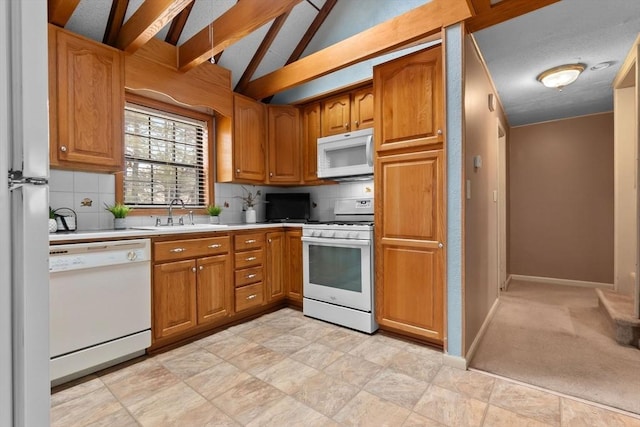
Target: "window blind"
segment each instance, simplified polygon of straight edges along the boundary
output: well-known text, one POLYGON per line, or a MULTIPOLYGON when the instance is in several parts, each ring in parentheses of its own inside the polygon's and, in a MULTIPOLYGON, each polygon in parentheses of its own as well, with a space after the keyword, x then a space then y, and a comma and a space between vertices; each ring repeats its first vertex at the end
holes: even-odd
POLYGON ((125 167, 123 183, 124 204, 137 207, 167 206, 173 199, 178 198, 191 207, 204 207, 206 202, 207 134, 207 123, 200 121, 131 104, 125 104, 125 167))

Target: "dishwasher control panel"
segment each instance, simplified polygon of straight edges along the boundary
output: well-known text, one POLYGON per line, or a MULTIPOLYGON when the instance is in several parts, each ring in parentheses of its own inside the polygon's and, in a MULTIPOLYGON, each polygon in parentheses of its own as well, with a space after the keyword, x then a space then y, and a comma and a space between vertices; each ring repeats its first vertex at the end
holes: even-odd
POLYGON ((131 240, 107 242, 99 242, 82 244, 56 245, 50 247, 49 262, 49 269, 50 273, 73 270, 110 266, 135 262, 139 262, 150 261, 150 239, 137 239, 131 240))

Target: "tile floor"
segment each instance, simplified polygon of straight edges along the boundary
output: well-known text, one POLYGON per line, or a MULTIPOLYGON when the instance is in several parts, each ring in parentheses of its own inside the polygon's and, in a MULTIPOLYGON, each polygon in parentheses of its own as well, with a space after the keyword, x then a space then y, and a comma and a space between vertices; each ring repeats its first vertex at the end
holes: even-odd
POLYGON ((473 371, 462 371, 443 365, 441 351, 378 334, 370 336, 305 317, 298 310, 282 309, 176 349, 86 377, 56 390, 51 399, 51 425, 56 426, 182 426, 352 426, 640 426, 640 419, 473 371))

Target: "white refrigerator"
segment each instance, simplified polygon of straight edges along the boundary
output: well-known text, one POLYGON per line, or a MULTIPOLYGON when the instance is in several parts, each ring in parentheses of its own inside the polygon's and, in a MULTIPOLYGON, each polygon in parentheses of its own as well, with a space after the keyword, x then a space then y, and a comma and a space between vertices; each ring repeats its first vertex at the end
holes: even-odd
POLYGON ((48 257, 48 118, 47 101, 48 95, 47 68, 47 2, 43 0, 1 0, 0 5, 0 172, 3 182, 0 186, 0 426, 49 426, 50 387, 49 376, 49 290, 48 257))

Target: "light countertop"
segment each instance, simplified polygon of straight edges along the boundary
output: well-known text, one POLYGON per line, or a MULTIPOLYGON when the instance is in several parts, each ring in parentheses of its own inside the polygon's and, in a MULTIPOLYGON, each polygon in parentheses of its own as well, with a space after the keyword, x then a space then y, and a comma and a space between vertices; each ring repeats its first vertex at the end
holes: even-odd
POLYGON ((178 231, 172 230, 168 226, 166 230, 146 230, 130 228, 119 230, 92 230, 69 232, 58 232, 49 234, 49 242, 53 243, 84 240, 106 240, 126 238, 130 237, 135 238, 185 234, 200 233, 223 233, 233 231, 256 230, 260 229, 293 227, 301 228, 303 224, 299 223, 257 223, 255 224, 229 224, 223 228, 217 228, 214 230, 203 230, 203 228, 195 227, 192 230, 187 227, 181 228, 178 231))

